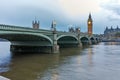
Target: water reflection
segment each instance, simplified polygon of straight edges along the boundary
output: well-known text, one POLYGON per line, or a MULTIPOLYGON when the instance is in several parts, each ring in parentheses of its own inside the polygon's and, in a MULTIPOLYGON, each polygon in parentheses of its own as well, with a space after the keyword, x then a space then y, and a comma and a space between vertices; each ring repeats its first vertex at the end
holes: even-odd
POLYGON ((120 45, 120 42, 106 42, 103 44, 108 45, 120 45))
POLYGON ((59 53, 55 58, 56 63, 53 69, 52 68, 51 76, 50 80, 59 80, 59 72, 57 68, 59 67, 59 53))
POLYGON ((56 69, 52 71, 52 75, 50 80, 59 80, 59 71, 58 73, 57 69, 56 69))
POLYGON ((79 48, 72 48, 60 49, 60 54, 42 54, 38 53, 30 54, 21 54, 14 56, 11 57, 11 55, 9 51, 9 44, 6 48, 6 50, 5 51, 5 47, 0 46, 0 54, 3 54, 1 55, 0 56, 0 67, 1 75, 9 78, 12 80, 119 80, 120 76, 120 68, 119 70, 120 64, 119 65, 120 61, 120 45, 105 45, 108 43, 102 43, 98 45, 92 45, 86 48, 81 49, 79 48))
POLYGON ((9 51, 10 43, 8 42, 0 42, 0 46, 1 44, 0 49, 0 73, 9 71, 10 69, 9 64, 10 66, 11 59, 11 55, 9 51))
POLYGON ((93 59, 92 61, 93 57, 93 49, 94 48, 90 47, 88 49, 88 60, 91 66, 93 63, 93 59))

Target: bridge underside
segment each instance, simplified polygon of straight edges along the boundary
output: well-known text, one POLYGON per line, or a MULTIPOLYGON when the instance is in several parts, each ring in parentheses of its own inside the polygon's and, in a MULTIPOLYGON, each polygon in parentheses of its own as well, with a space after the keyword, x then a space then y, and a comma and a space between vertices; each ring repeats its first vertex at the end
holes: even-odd
POLYGON ((78 46, 78 40, 75 38, 70 36, 66 36, 64 37, 63 37, 57 40, 58 44, 61 48, 64 47, 73 47, 78 46))
POLYGON ((91 44, 95 44, 96 42, 96 40, 92 37, 90 38, 91 44))
POLYGON ((10 48, 11 52, 15 53, 20 52, 44 52, 49 53, 53 50, 51 49, 52 47, 52 43, 50 41, 43 37, 37 36, 26 35, 20 34, 6 34, 8 35, 4 34, 5 35, 1 34, 0 33, 0 38, 6 39, 7 40, 11 42, 11 47, 10 48))
POLYGON ((97 44, 99 41, 99 39, 97 37, 96 40, 97 44))
POLYGON ((83 46, 85 45, 89 45, 89 39, 87 37, 83 37, 80 39, 83 46))
POLYGON ((6 39, 7 40, 11 42, 11 45, 21 45, 25 46, 23 45, 32 46, 52 46, 52 43, 50 41, 43 37, 37 36, 26 35, 20 34, 3 34, 5 35, 1 34, 0 33, 0 38, 6 39))
POLYGON ((11 45, 10 47, 10 51, 13 53, 40 53, 38 52, 51 53, 52 51, 52 47, 50 46, 25 46, 15 45, 11 45))

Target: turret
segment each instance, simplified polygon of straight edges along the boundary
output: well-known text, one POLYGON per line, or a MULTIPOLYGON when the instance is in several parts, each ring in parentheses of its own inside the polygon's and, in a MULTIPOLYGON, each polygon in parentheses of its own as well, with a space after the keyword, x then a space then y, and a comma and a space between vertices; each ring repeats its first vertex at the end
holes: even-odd
POLYGON ((113 27, 111 25, 111 30, 113 30, 113 27))
POLYGON ((116 29, 118 30, 119 29, 118 24, 116 29))
POLYGON ((105 30, 109 30, 108 29, 107 25, 105 30))
POLYGON ((34 29, 39 29, 39 21, 35 21, 37 20, 33 21, 32 20, 32 25, 34 29))
POLYGON ((57 24, 55 20, 53 20, 51 26, 51 30, 55 32, 56 32, 56 24, 57 24))

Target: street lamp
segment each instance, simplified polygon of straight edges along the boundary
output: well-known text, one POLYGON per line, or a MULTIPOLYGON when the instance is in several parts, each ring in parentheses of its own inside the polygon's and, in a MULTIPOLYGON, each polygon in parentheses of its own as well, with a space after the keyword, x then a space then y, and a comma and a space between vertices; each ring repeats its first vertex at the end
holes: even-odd
POLYGON ((53 33, 56 33, 56 24, 57 24, 55 20, 53 20, 52 23, 52 25, 51 25, 53 33))

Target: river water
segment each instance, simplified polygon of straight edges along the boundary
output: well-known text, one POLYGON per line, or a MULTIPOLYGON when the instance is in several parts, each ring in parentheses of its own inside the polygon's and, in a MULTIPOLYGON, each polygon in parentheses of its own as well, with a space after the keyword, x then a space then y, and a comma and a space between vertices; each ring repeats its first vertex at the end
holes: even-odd
POLYGON ((11 79, 12 80, 119 80, 120 78, 120 43, 113 43, 115 42, 109 43, 100 43, 96 45, 92 45, 82 49, 76 48, 71 48, 61 49, 60 54, 42 54, 38 53, 30 54, 17 54, 13 56, 12 53, 10 53, 9 49, 10 43, 6 42, 0 42, 0 75, 11 79))

